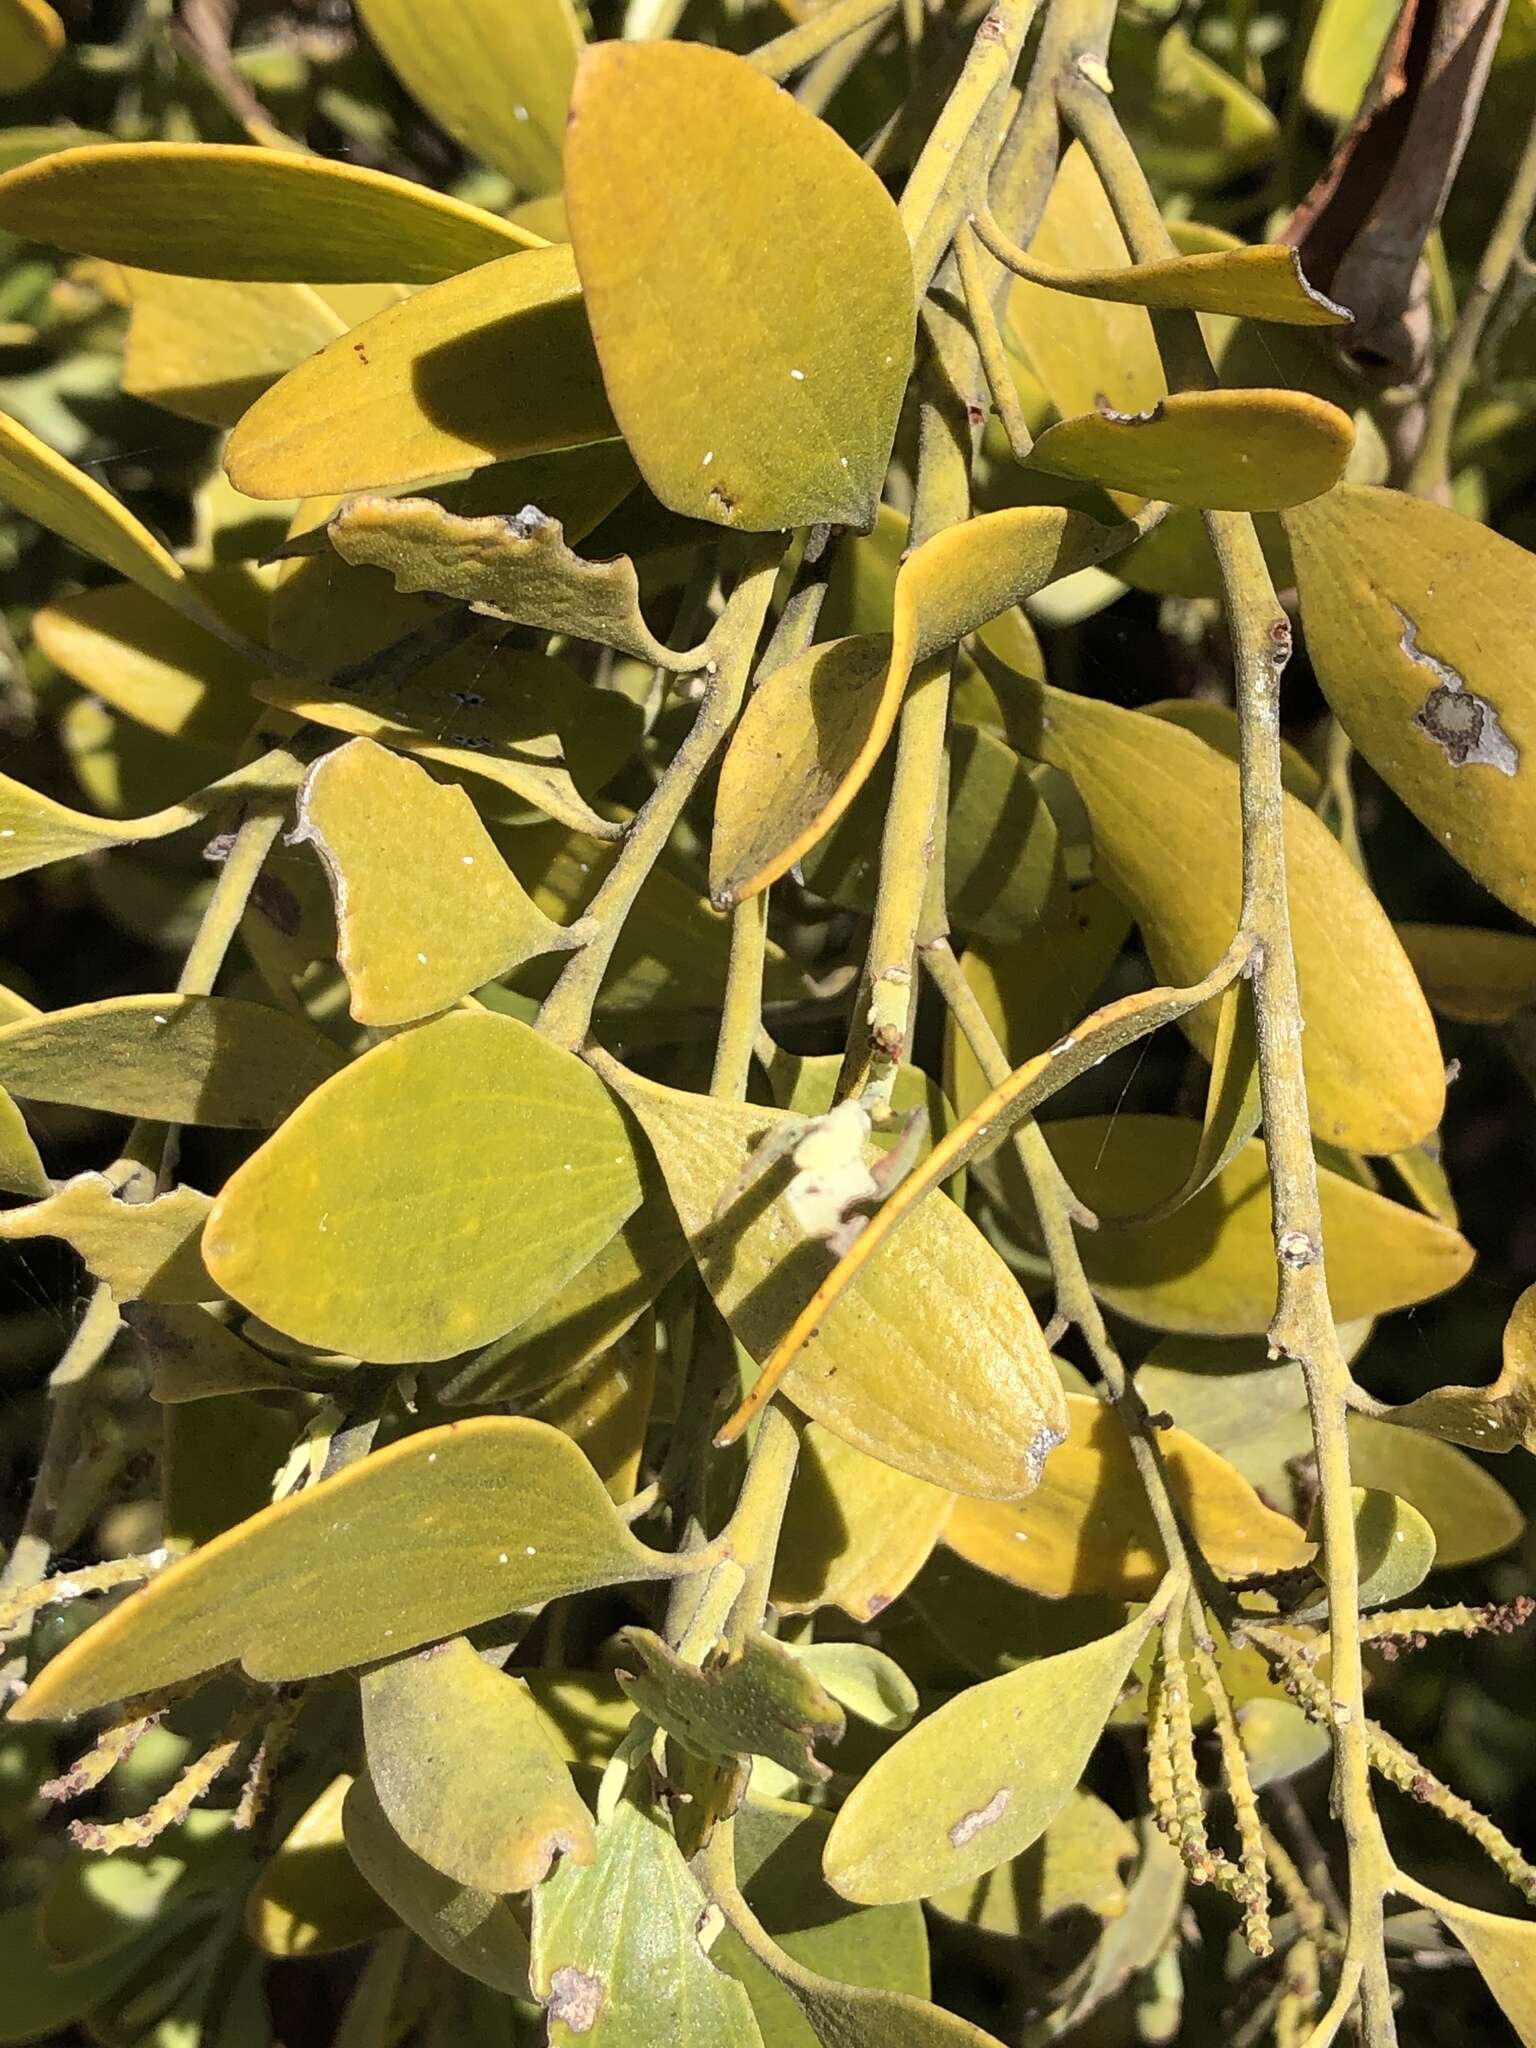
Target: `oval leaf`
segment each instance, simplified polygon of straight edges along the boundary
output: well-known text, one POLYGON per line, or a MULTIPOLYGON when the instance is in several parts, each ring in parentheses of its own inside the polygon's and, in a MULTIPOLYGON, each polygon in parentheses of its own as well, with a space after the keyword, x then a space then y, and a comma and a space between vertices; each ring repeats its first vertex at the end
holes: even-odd
POLYGON ((225 1291, 290 1337, 382 1363, 426 1362, 455 1355, 500 1335, 533 1313, 600 1250, 639 1203, 641 1190, 626 1124, 588 1067, 512 1018, 482 1012, 451 1015, 374 1047, 317 1094, 236 1172, 217 1200, 203 1240, 210 1271, 225 1291), (538 1218, 538 1231, 506 1229, 507 1218, 538 1218))
POLYGON ((258 1681, 286 1682, 389 1656, 511 1612, 596 1586, 666 1576, 672 1563, 632 1538, 582 1454, 562 1433, 531 1420, 488 1417, 443 1426, 401 1440, 256 1514, 175 1563, 69 1643, 10 1711, 17 1721, 70 1717, 238 1662, 258 1681))
POLYGON ((837 1606, 858 1622, 870 1622, 901 1595, 927 1562, 950 1515, 956 1495, 872 1457, 814 1422, 806 1427, 773 1566, 771 1596, 780 1613, 804 1614, 824 1605, 837 1606))
POLYGON ((201 1258, 198 1240, 211 1203, 208 1197, 189 1187, 177 1187, 146 1201, 128 1200, 102 1173, 86 1172, 64 1182, 44 1199, 23 1207, 0 1212, 0 1240, 15 1241, 41 1237, 59 1237, 72 1245, 90 1273, 108 1287, 116 1301, 205 1302, 217 1295, 201 1258))
POLYGON ((761 530, 826 522, 866 529, 872 526, 911 362, 915 321, 912 265, 899 214, 877 178, 836 134, 745 61, 701 44, 608 42, 586 52, 577 75, 565 153, 570 230, 610 401, 645 480, 668 509, 719 524, 761 530))

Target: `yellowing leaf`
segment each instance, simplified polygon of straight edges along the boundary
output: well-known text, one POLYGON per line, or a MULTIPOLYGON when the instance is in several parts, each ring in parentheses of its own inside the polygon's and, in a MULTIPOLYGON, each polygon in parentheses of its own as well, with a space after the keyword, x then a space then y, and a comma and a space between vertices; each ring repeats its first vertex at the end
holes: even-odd
POLYGON ((526 1998, 528 1990, 528 1948, 521 1926, 505 1900, 447 1878, 413 1852, 392 1828, 366 1771, 353 1782, 345 1798, 342 1816, 347 1851, 369 1884, 414 1934, 457 1969, 504 1994, 526 1998))
POLYGON ((617 1503, 629 1502, 635 1494, 656 1389, 656 1335, 654 1315, 644 1313, 580 1373, 569 1376, 528 1403, 527 1411, 561 1429, 578 1444, 617 1503))
POLYGON ((332 729, 360 736, 497 786, 563 825, 602 840, 617 839, 624 828, 595 811, 581 789, 600 787, 637 745, 642 720, 635 706, 615 691, 594 689, 565 661, 520 650, 488 649, 473 639, 402 682, 350 690, 302 676, 265 676, 256 687, 260 699, 332 729))
POLYGON ((1163 310, 1188 310, 1307 326, 1347 325, 1350 315, 1314 289, 1305 279, 1296 250, 1285 243, 1254 246, 1234 246, 1161 260, 1099 269, 1064 268, 1036 260, 1031 248, 1028 274, 1033 282, 1057 292, 1163 310))
MULTIPOLYGON (((250 688, 260 672, 254 663, 132 582, 108 585, 60 597, 34 614, 32 636, 46 657, 81 686, 157 733, 232 751, 250 730, 256 715, 250 688)), ((211 579, 207 587, 215 608, 225 612, 244 602, 243 626, 254 637, 260 636, 264 598, 242 570, 211 579)))
MULTIPOLYGON (((1092 411, 1102 395, 1117 411, 1144 411, 1164 398, 1167 386, 1149 315, 1139 306, 1065 297, 1042 285, 1015 278, 1007 299, 1010 336, 1063 418, 1092 411)), ((1086 266, 1114 272, 1130 264, 1130 256, 1111 205, 1086 150, 1075 140, 1062 156, 1029 255, 1060 270, 1086 266)))
POLYGON ((180 565, 163 545, 102 484, 58 454, 13 417, 0 412, 0 501, 105 563, 176 608, 208 624, 208 616, 180 565))
POLYGON ((124 1200, 104 1174, 88 1172, 76 1175, 32 1205, 0 1212, 0 1239, 14 1241, 53 1236, 70 1242, 92 1276, 104 1282, 118 1302, 142 1299, 173 1302, 208 1301, 217 1292, 203 1265, 197 1241, 211 1201, 193 1188, 181 1186, 146 1201, 124 1200))
POLYGON ((322 757, 300 788, 295 836, 314 845, 331 883, 338 933, 338 958, 352 994, 351 1015, 371 1027, 407 1024, 447 1009, 473 990, 538 954, 568 947, 567 934, 539 911, 502 860, 462 787, 438 784, 421 768, 360 737, 322 757))
MULTIPOLYGON (((1067 1395, 1069 1434, 1047 1462, 1040 1485, 1028 1500, 1017 1503, 958 1501, 943 1541, 969 1563, 1026 1590, 1052 1598, 1095 1592, 1118 1599, 1146 1599, 1168 1568, 1121 1420, 1093 1395, 1067 1395)), ((1293 1569, 1311 1559, 1312 1547, 1294 1522, 1265 1506, 1247 1480, 1224 1459, 1188 1433, 1177 1428, 1157 1433, 1173 1492, 1207 1561, 1225 1578, 1293 1569)))
POLYGON ((912 265, 897 210, 876 177, 836 134, 743 60, 701 44, 608 42, 587 51, 578 72, 566 141, 567 213, 605 383, 622 431, 651 490, 672 511, 750 531, 830 522, 866 530, 873 523, 911 361, 915 321, 912 265))
POLYGON ((1499 1453, 1520 1445, 1536 1452, 1536 1286, 1519 1296, 1503 1334, 1503 1368, 1493 1384, 1485 1386, 1444 1385, 1384 1413, 1383 1418, 1483 1453, 1499 1453))
POLYGON ((339 1052, 306 1022, 260 1004, 233 998, 152 994, 115 998, 48 1013, 0 1027, 0 1083, 22 1097, 171 1122, 248 1129, 269 1128, 279 1123, 342 1064, 339 1052))
POLYGON ((559 1432, 525 1419, 482 1417, 406 1437, 260 1512, 177 1561, 69 1643, 10 1710, 13 1720, 66 1718, 237 1662, 262 1682, 286 1682, 372 1661, 592 1586, 666 1576, 672 1562, 631 1537, 581 1453, 559 1432))
POLYGON ((556 1855, 589 1864, 594 1854, 593 1823, 524 1683, 483 1660, 461 1636, 366 1672, 360 1681, 368 1776, 383 1812, 406 1847, 446 1877, 492 1895, 530 1890, 545 1878, 556 1855))
POLYGON ((1064 420, 1038 437, 1028 466, 1049 473, 1200 508, 1256 512, 1281 509, 1320 496, 1340 480, 1353 446, 1354 429, 1347 413, 1303 391, 1242 389, 1178 393, 1157 402, 1150 412, 1129 414, 1099 410, 1064 420))
POLYGON ((253 146, 138 142, 80 146, 22 166, 0 178, 0 227, 20 236, 138 268, 245 282, 428 283, 519 249, 538 247, 538 239, 481 209, 383 172, 296 153, 253 146))
POLYGON ((612 438, 615 428, 603 392, 571 251, 562 246, 530 250, 450 277, 365 321, 296 366, 258 398, 233 431, 224 456, 228 475, 238 491, 257 499, 321 496, 425 481, 517 456, 612 438))
POLYGON ((1526 2048, 1536 2048, 1536 1921, 1522 1921, 1460 1904, 1414 1882, 1405 1887, 1412 1896, 1435 1911, 1472 1958, 1494 1998, 1526 2048))
POLYGON ((625 1122, 587 1065, 507 1016, 459 1012, 379 1044, 321 1089, 227 1183, 208 1222, 203 1248, 210 1270, 226 1292, 292 1338, 382 1363, 431 1362, 487 1342, 534 1313, 604 1245, 639 1203, 641 1189, 625 1122), (508 1227, 516 1217, 537 1220, 537 1229, 508 1227))
POLYGON ((958 1694, 900 1738, 866 1773, 837 1816, 823 1859, 827 1880, 846 1897, 872 1904, 927 1896, 969 1883, 1028 1849, 1071 1796, 1154 1618, 1150 1609, 1110 1636, 1032 1663, 958 1694))
MULTIPOLYGON (((1007 1499, 1029 1491, 1066 1425, 1059 1382, 1027 1300, 997 1254, 959 1209, 945 1197, 923 1204, 901 1234, 899 1252, 875 1257, 834 1306, 785 1379, 785 1391, 808 1415, 870 1455, 939 1487, 1007 1499)), ((783 1170, 769 1183, 730 1199, 739 1175, 763 1139, 795 1121, 783 1113, 691 1095, 646 1081, 603 1056, 598 1067, 646 1131, 706 1284, 743 1345, 760 1362, 767 1357, 834 1261, 824 1245, 805 1236, 785 1198, 783 1170)))
POLYGON ((283 749, 275 749, 175 804, 139 818, 105 819, 77 811, 24 784, 0 776, 0 880, 61 860, 106 848, 167 837, 207 821, 242 796, 286 792, 296 787, 303 771, 298 760, 283 749))
POLYGON ((914 667, 1050 582, 1110 554, 1125 536, 1078 513, 1051 506, 1028 506, 981 516, 936 534, 903 561, 894 586, 892 636, 856 636, 815 646, 768 677, 749 702, 720 769, 710 875, 713 900, 726 905, 756 893, 788 871, 842 816, 869 775, 891 735, 914 667))
MULTIPOLYGON (((1099 1230, 1080 1239, 1084 1264, 1096 1293, 1120 1312, 1155 1328, 1217 1336, 1261 1333, 1267 1326, 1275 1303, 1275 1261, 1264 1145, 1252 1138, 1201 1192, 1164 1220, 1099 1230)), ((1344 1176, 1324 1170, 1319 1173, 1329 1292, 1338 1322, 1383 1314, 1442 1293, 1466 1277, 1474 1250, 1459 1233, 1344 1176)), ((1052 1150, 1074 1190, 1090 1208, 1106 1217, 1138 1214, 1182 1184, 1198 1144, 1199 1125, 1165 1116, 1123 1115, 1055 1121, 1044 1127, 1052 1150)))
POLYGON ((508 175, 523 191, 546 192, 561 183, 561 148, 571 85, 584 39, 570 0, 520 0, 513 10, 495 0, 435 0, 429 12, 409 0, 359 0, 358 16, 390 66, 411 93, 462 147, 508 175))
POLYGON ((332 1954, 371 1939, 392 1925, 392 1915, 359 1873, 343 1842, 342 1811, 353 1778, 341 1773, 324 1788, 298 1818, 262 1872, 246 1901, 245 1926, 252 1941, 267 1955, 284 1958, 332 1954))
POLYGON ((1536 1002, 1536 936, 1488 929, 1401 922, 1395 928, 1432 1007, 1442 1015, 1464 1022, 1495 1024, 1506 1022, 1536 1002))
POLYGON ((857 1621, 870 1622, 903 1593, 930 1556, 950 1515, 955 1495, 870 1456, 814 1422, 805 1429, 773 1568, 772 1599, 781 1613, 806 1613, 826 1604, 839 1607, 857 1621))
POLYGON ((35 1200, 49 1196, 51 1190, 51 1182, 21 1110, 6 1090, 0 1087, 0 1188, 35 1200))
POLYGON ((1521 622, 1536 602, 1536 556, 1448 508, 1371 485, 1345 485, 1288 518, 1308 653, 1330 704, 1362 754, 1440 843, 1493 893, 1528 920, 1536 918, 1536 881, 1529 853, 1536 808, 1528 798, 1536 747, 1536 655, 1521 622))
MULTIPOLYGON (((1168 722, 1050 689, 1043 691, 1038 752, 1071 775, 1092 820, 1096 872, 1136 916, 1158 979, 1180 986, 1198 980, 1221 957, 1236 931, 1241 901, 1241 842, 1238 769, 1216 751, 1168 722)), ((1308 1023, 1303 1046, 1314 1130, 1338 1145, 1370 1153, 1403 1151, 1437 1127, 1444 1105, 1444 1068, 1434 1026, 1407 958, 1375 896, 1316 814, 1289 797, 1285 800, 1285 838, 1297 963, 1308 1023)), ((1198 1046, 1209 1049, 1217 1019, 1197 1013, 1186 1026, 1198 1046)))
POLYGON ((588 1870, 565 1864, 533 1895, 532 1979, 535 1994, 546 2004, 550 2048, 580 2040, 594 2048, 649 2048, 664 2041, 674 2048, 760 2048, 761 2039, 745 1990, 713 1964, 699 1935, 707 1923, 707 1901, 661 1814, 625 1796, 597 1829, 595 1864, 588 1870))
POLYGON ((0 9, 0 96, 26 92, 48 74, 64 47, 66 36, 63 22, 47 0, 5 0, 0 9))
POLYGON ((640 612, 638 576, 628 556, 587 562, 566 547, 560 524, 530 505, 514 516, 459 517, 429 500, 362 498, 338 510, 328 527, 332 544, 346 562, 380 567, 391 575, 398 593, 429 591, 468 604, 476 613, 613 646, 648 663, 683 666, 650 632, 640 612))

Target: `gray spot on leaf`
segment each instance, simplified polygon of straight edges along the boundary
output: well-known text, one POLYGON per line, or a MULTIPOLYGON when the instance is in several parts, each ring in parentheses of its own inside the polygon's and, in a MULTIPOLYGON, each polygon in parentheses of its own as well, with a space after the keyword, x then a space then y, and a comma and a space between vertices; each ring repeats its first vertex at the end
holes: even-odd
POLYGON ((547 2014, 550 2025, 561 2023, 573 2034, 584 2034, 591 2031, 600 2013, 604 1997, 604 1987, 600 1979, 572 1965, 566 1965, 555 1971, 551 1978, 547 2014))
POLYGON ((1419 645, 1415 622, 1399 607, 1394 606, 1403 625, 1400 649, 1417 666, 1426 670, 1437 679, 1413 719, 1414 726, 1441 749, 1453 768, 1484 764, 1509 777, 1517 772, 1520 759, 1519 748, 1502 726, 1494 705, 1469 689, 1458 670, 1419 645))
POLYGON ((1002 1786, 984 1806, 966 1813, 949 1828, 948 1833, 952 1846, 957 1850, 965 1847, 980 1832, 1000 1819, 1012 1797, 1010 1787, 1002 1786))

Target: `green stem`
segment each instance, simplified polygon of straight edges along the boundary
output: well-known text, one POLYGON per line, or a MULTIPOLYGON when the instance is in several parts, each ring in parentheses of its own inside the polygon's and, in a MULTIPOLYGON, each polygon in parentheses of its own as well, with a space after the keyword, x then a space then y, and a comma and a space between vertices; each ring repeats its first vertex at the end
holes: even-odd
POLYGON ((749 53, 746 61, 775 80, 782 80, 807 66, 843 40, 867 29, 878 29, 896 10, 899 0, 833 0, 831 5, 749 53))
POLYGON ((731 941, 725 992, 710 1089, 716 1098, 738 1102, 745 1099, 755 1043, 762 1019, 762 995, 766 953, 769 890, 765 890, 737 905, 732 915, 731 941))
POLYGON ((994 257, 997 252, 970 221, 961 224, 955 239, 955 257, 973 333, 995 409, 1008 438, 1015 459, 1022 462, 1031 452, 1033 440, 1018 397, 1018 392, 993 305, 993 298, 981 261, 982 242, 994 257))
POLYGON ((1435 374, 1427 397, 1424 435, 1407 478, 1407 490, 1420 497, 1439 498, 1449 494, 1452 438, 1457 415, 1490 314, 1524 244, 1536 206, 1536 121, 1532 122, 1511 184, 1435 374))
POLYGON ((600 985, 634 901, 661 856, 693 791, 734 723, 743 700, 755 650, 777 574, 782 543, 775 539, 756 548, 707 643, 706 688, 695 721, 628 830, 623 846, 587 910, 597 932, 565 970, 539 1013, 538 1028, 556 1043, 574 1049, 586 1038, 600 985))
POLYGON ((282 828, 285 809, 264 806, 251 812, 239 825, 221 865, 213 893, 206 906, 176 985, 178 994, 210 995, 244 914, 258 875, 282 828))

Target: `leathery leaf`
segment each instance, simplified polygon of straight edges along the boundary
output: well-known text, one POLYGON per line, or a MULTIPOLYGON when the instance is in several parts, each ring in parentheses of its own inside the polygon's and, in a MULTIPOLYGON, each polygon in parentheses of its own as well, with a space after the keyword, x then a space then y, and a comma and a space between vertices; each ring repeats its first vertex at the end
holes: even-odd
POLYGON ((1027 466, 1048 473, 1198 508, 1255 512, 1279 510, 1319 496, 1340 480, 1354 444, 1350 416, 1328 402, 1303 391, 1239 389, 1178 393, 1159 401, 1149 412, 1124 414, 1106 410, 1082 414, 1051 427, 1036 441, 1027 466))
POLYGON ((860 1622, 871 1622, 904 1591, 929 1558, 949 1517, 956 1495, 871 1456, 813 1422, 805 1430, 773 1567, 771 1598, 781 1613, 798 1614, 833 1604, 860 1622))
MULTIPOLYGON (((1193 734, 1159 718, 1023 682, 1039 701, 1037 752, 1071 776, 1091 816, 1096 872, 1135 915, 1158 979, 1177 985, 1198 980, 1220 958, 1236 932, 1241 903, 1241 835, 1238 766, 1193 734)), ((1303 1045, 1314 1130, 1336 1144, 1369 1153, 1401 1152, 1437 1128, 1445 1101, 1444 1066, 1432 1018, 1407 958, 1381 906, 1337 841, 1312 811, 1287 795, 1283 806, 1296 957, 1308 1025, 1303 1045)), ((1217 1019, 1208 1012, 1192 1015, 1185 1027, 1202 1051, 1212 1046, 1217 1019)))
POLYGON ((404 1845, 442 1875, 481 1892, 496 1894, 529 1891, 546 1877, 556 1856, 590 1864, 594 1853, 593 1822, 525 1684, 482 1659, 461 1636, 380 1666, 362 1675, 361 1698, 369 1780, 386 1817, 404 1845))
POLYGON ((225 1128, 262 1129, 278 1125, 341 1065, 341 1054, 304 1020, 244 999, 176 994, 118 997, 22 1019, 0 1028, 0 1084, 23 1098, 93 1108, 114 1114, 225 1128))
POLYGON ((865 530, 872 526, 911 362, 915 319, 912 265, 898 213, 878 179, 834 132, 742 59, 695 42, 611 42, 589 49, 578 70, 565 149, 567 213, 596 346, 615 415, 649 487, 671 511, 751 531, 827 522, 865 530))
POLYGON ((1465 1948, 1525 2048, 1536 2048, 1536 1922, 1518 1920, 1461 1904, 1414 1882, 1405 1887, 1413 1897, 1431 1908, 1465 1948))
POLYGON ((387 1657, 512 1612, 596 1586, 667 1577, 674 1564, 630 1535, 584 1456, 560 1431, 530 1420, 483 1416, 406 1437, 261 1511, 173 1564, 73 1640, 43 1671, 10 1713, 20 1721, 69 1717, 239 1662, 258 1681, 287 1682, 387 1657))
POLYGON ((1536 746, 1536 650, 1524 625, 1536 603, 1536 555, 1445 507, 1376 486, 1346 484, 1287 516, 1308 651, 1330 705, 1363 755, 1440 843, 1489 890, 1528 920, 1536 919, 1536 866, 1530 852, 1536 817, 1529 761, 1536 746))
POLYGON ((567 934, 540 911, 509 871, 462 787, 438 784, 421 768, 363 737, 324 755, 300 789, 295 836, 314 845, 328 874, 336 913, 339 963, 349 983, 353 1018, 372 1026, 402 1025, 446 1009, 476 988, 540 954, 568 946, 567 934))
POLYGON ((933 536, 903 560, 894 587, 891 636, 857 635, 813 647, 772 674, 751 698, 721 766, 711 855, 710 886, 715 902, 729 905, 776 881, 830 830, 867 779, 893 730, 914 667, 1049 583, 1109 555, 1125 537, 1114 528, 1056 506, 1026 506, 983 515, 933 536))
POLYGON ((867 1772, 837 1816, 823 1856, 827 1879, 844 1896, 870 1905, 924 1897, 973 1881, 1029 1848, 1071 1796, 1155 1617, 1151 1607, 1112 1634, 963 1691, 908 1731, 867 1772))
POLYGON ((1525 1290, 1516 1303, 1503 1332, 1502 1369, 1494 1382, 1486 1386, 1444 1385, 1384 1413, 1381 1418, 1484 1453, 1498 1453, 1520 1446, 1536 1452, 1536 1286, 1525 1290))
MULTIPOLYGON (((1422 1513, 1401 1497, 1383 1489, 1354 1487, 1352 1493, 1359 1571, 1359 1603, 1361 1610, 1393 1606, 1421 1584, 1435 1563, 1436 1541, 1433 1528, 1422 1513)), ((1320 1545, 1322 1538, 1321 1506, 1315 1505, 1308 1532, 1320 1545)), ((1308 1612, 1326 1612, 1325 1603, 1308 1612)))
POLYGON ((372 1939, 393 1924, 389 1909, 361 1876, 343 1841, 342 1813, 353 1778, 344 1772, 330 1781, 301 1813, 261 1872, 246 1899, 245 1928, 252 1941, 267 1955, 284 1958, 330 1954, 372 1939))
POLYGON ((0 229, 133 267, 238 281, 425 284, 519 249, 540 246, 540 239, 496 216, 405 179, 307 154, 243 145, 140 142, 87 145, 49 155, 0 177, 0 229))
POLYGON ((8 95, 27 91, 48 74, 67 41, 64 24, 48 0, 8 0, 0 14, 0 93, 8 95))
POLYGON ((785 1647, 758 1631, 749 1636, 739 1654, 697 1665, 684 1661, 651 1630, 628 1626, 617 1637, 620 1685, 640 1710, 662 1727, 690 1754, 707 1760, 763 1754, 801 1778, 825 1779, 831 1770, 816 1754, 817 1741, 837 1743, 846 1728, 842 1710, 807 1667, 785 1647))
POLYGON ((1032 259, 1028 273, 1031 281, 1057 292, 1163 310, 1188 310, 1309 326, 1347 325, 1349 314, 1317 291, 1305 279, 1296 250, 1288 244, 1265 244, 1189 254, 1163 260, 1098 269, 1068 269, 1032 259))
POLYGON ((377 1045, 320 1091, 235 1173, 217 1200, 203 1239, 209 1270, 227 1293, 292 1338, 382 1363, 426 1362, 450 1357, 496 1338, 533 1314, 598 1252, 640 1203, 640 1183, 626 1123, 588 1067, 509 1016, 460 1011, 377 1045), (536 1216, 537 1231, 517 1225, 536 1216))
POLYGON ((70 1243, 92 1275, 106 1284, 117 1301, 201 1302, 217 1294, 203 1264, 197 1242, 210 1205, 209 1197, 183 1185, 145 1201, 127 1200, 102 1173, 86 1172, 74 1176, 37 1202, 0 1212, 0 1240, 11 1241, 54 1236, 70 1243))
POLYGON ((370 1885, 412 1932, 454 1967, 505 1994, 526 1998, 528 1991, 528 1949, 526 1937, 506 1900, 444 1876, 412 1851, 393 1829, 366 1771, 348 1789, 341 1814, 348 1853, 370 1885))
MULTIPOLYGON (((901 1233, 897 1255, 877 1254, 833 1308, 784 1381, 787 1394, 809 1415, 866 1453, 937 1486, 984 1497, 1012 1498, 1030 1491, 1067 1424, 1059 1382, 1028 1300, 980 1232, 946 1196, 923 1203, 901 1233)), ((603 1056, 598 1067, 646 1131, 705 1283, 744 1347, 759 1361, 766 1358, 834 1261, 825 1244, 803 1232, 786 1198, 789 1177, 782 1169, 733 1198, 738 1177, 763 1140, 797 1122, 784 1113, 692 1095, 646 1081, 603 1056)))
POLYGON ((287 372, 246 411, 230 438, 224 460, 237 490, 256 499, 332 494, 407 484, 547 450, 613 438, 616 429, 603 392, 571 252, 559 246, 528 251, 446 278, 363 322, 287 372))
MULTIPOLYGON (((1093 1395, 1066 1395, 1070 1424, 1067 1439, 1048 1460, 1038 1489, 1023 1503, 958 1501, 943 1540, 969 1563, 1047 1598, 1096 1593, 1119 1599, 1146 1599, 1168 1567, 1120 1419, 1093 1395)), ((1313 1550, 1294 1521, 1266 1507, 1243 1474, 1193 1436, 1178 1428, 1161 1430, 1158 1439, 1172 1489, 1206 1558, 1218 1574, 1231 1578, 1295 1568, 1308 1562, 1313 1550)))
POLYGON ((665 1817, 625 1795, 598 1824, 595 1863, 588 1869, 564 1863, 533 1895, 532 1974, 533 1991, 545 2003, 551 2048, 579 2040, 589 2048, 651 2048, 664 2041, 676 2048, 760 2048, 761 2038, 746 1991, 709 1959, 706 1896, 685 1862, 665 1817))

